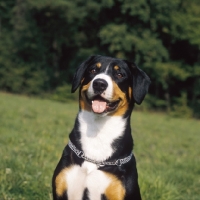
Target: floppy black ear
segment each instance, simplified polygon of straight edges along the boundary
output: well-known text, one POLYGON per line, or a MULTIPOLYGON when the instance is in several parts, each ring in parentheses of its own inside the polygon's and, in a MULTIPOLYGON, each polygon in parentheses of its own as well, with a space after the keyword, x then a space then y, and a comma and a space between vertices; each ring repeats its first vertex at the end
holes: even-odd
POLYGON ((140 68, 139 69, 135 63, 131 63, 130 65, 133 77, 133 97, 135 101, 138 105, 141 104, 144 98, 148 91, 150 83, 151 83, 150 79, 144 71, 143 72, 140 68))
POLYGON ((88 58, 82 63, 81 64, 77 69, 73 78, 71 92, 74 93, 79 86, 84 75, 86 68, 87 70, 88 64, 97 56, 91 56, 88 58))

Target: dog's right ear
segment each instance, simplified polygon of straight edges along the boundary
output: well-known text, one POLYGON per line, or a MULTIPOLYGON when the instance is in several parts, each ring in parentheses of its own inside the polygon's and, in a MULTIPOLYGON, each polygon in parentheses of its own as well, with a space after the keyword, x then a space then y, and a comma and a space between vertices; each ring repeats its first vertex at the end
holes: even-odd
POLYGON ((74 93, 79 86, 86 70, 91 61, 97 56, 91 56, 88 58, 82 63, 81 64, 77 69, 73 78, 71 92, 74 93))

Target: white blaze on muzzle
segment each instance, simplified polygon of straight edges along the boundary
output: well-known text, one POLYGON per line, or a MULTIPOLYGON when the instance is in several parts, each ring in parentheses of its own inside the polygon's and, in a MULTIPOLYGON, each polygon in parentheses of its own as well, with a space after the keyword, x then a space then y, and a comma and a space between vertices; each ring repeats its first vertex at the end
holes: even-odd
POLYGON ((92 108, 95 113, 101 113, 105 111, 106 109, 107 102, 104 100, 110 101, 112 99, 113 93, 113 84, 112 80, 109 75, 104 74, 100 74, 96 76, 94 76, 96 77, 92 80, 87 92, 87 97, 92 100, 92 108), (102 100, 98 98, 98 99, 93 98, 98 95, 95 92, 93 86, 93 84, 96 79, 102 79, 107 82, 108 85, 105 90, 100 93, 99 94, 100 97, 102 97, 102 100))

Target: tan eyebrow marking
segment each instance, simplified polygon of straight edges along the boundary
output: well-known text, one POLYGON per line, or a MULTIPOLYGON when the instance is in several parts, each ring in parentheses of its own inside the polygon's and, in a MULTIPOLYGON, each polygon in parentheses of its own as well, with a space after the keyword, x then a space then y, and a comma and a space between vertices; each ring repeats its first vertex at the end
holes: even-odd
POLYGON ((119 70, 119 66, 115 65, 114 68, 115 70, 119 70))
POLYGON ((99 68, 101 67, 101 63, 100 62, 95 65, 99 68))

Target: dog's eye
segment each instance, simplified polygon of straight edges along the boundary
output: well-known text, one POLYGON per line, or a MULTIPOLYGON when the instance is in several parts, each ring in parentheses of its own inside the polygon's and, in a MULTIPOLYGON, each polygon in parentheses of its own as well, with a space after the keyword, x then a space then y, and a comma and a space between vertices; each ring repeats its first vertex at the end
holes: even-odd
POLYGON ((121 78, 123 78, 123 74, 121 73, 117 73, 117 77, 120 79, 121 78))
POLYGON ((91 69, 90 72, 92 74, 96 74, 97 72, 97 70, 95 69, 91 69))

